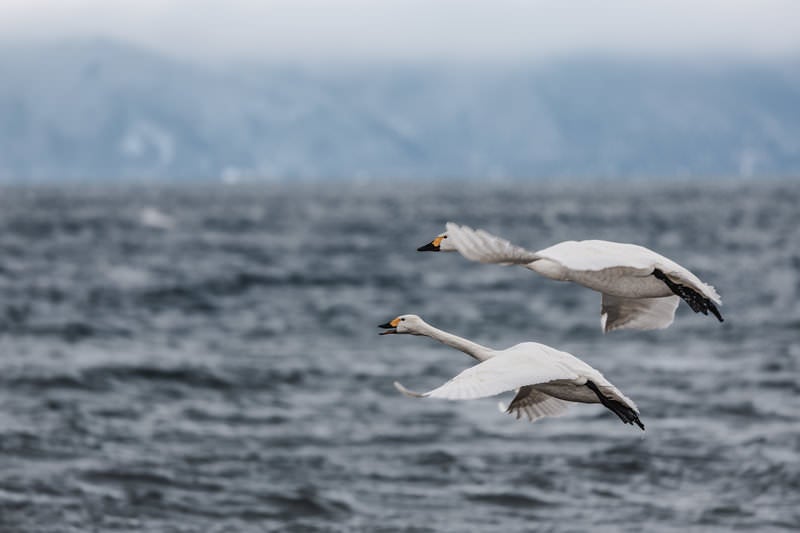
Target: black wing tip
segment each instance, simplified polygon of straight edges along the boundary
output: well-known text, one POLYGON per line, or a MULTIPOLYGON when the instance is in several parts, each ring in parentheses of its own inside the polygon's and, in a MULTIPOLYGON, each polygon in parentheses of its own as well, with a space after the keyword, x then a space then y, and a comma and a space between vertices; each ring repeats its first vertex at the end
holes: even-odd
POLYGON ((710 312, 721 322, 725 322, 716 306, 712 300, 704 296, 697 291, 689 287, 674 282, 659 269, 655 269, 652 274, 654 276, 665 283, 673 293, 685 301, 695 313, 701 313, 707 316, 710 312))
POLYGON ((607 407, 621 419, 623 423, 638 426, 643 431, 645 430, 645 426, 641 421, 636 411, 614 400, 611 401, 618 404, 613 408, 607 405, 607 407))
POLYGON ((645 431, 645 426, 640 420, 638 412, 634 409, 616 399, 604 395, 599 389, 595 383, 590 380, 586 382, 586 386, 596 394, 602 405, 618 416, 623 423, 631 425, 636 424, 641 430, 645 431))
POLYGON ((720 323, 724 322, 724 319, 715 304, 709 300, 707 302, 709 311, 717 318, 720 323))

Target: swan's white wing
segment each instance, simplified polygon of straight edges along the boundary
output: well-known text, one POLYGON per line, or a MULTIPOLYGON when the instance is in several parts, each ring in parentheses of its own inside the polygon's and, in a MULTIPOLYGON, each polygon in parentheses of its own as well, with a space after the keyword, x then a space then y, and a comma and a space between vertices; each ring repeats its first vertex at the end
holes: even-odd
POLYGON ((560 416, 568 408, 569 402, 554 397, 536 390, 533 386, 529 385, 520 388, 511 403, 506 407, 500 404, 500 410, 513 415, 519 420, 523 414, 532 422, 540 418, 551 416, 560 416))
POLYGON ((655 266, 660 263, 673 263, 668 259, 644 247, 638 245, 598 240, 586 240, 584 241, 565 241, 536 252, 537 256, 555 261, 559 263, 569 270, 580 271, 597 271, 614 268, 624 267, 637 271, 645 275, 652 273, 655 266))
POLYGON ((474 230, 467 226, 460 226, 449 221, 446 226, 446 233, 449 241, 449 245, 454 247, 466 258, 474 261, 507 265, 520 264, 527 264, 537 259, 537 255, 530 251, 512 244, 508 241, 493 235, 483 230, 474 230))
POLYGON ((618 329, 631 329, 646 330, 666 328, 673 322, 675 311, 679 304, 680 298, 676 296, 657 298, 625 298, 602 294, 601 323, 604 333, 618 329))
MULTIPOLYGON (((499 404, 499 411, 513 415, 519 420, 524 414, 531 422, 544 417, 553 417, 562 415, 568 408, 569 402, 554 397, 534 389, 533 386, 528 385, 519 388, 516 395, 510 404, 506 407, 501 401, 499 404)), ((425 398, 425 394, 409 390, 398 382, 394 382, 395 388, 406 396, 416 398, 425 398)))
MULTIPOLYGON (((606 379, 602 373, 577 357, 567 352, 560 351, 548 346, 535 343, 529 343, 525 342, 508 350, 521 349, 528 351, 535 347, 545 353, 548 358, 582 378, 592 381, 602 391, 606 394, 624 403, 638 413, 638 409, 633 401, 622 393, 619 389, 606 379)), ((553 385, 552 383, 547 386, 553 385)))
POLYGON ((673 282, 690 287, 716 303, 721 304, 720 298, 714 287, 704 283, 690 271, 673 261, 647 248, 638 245, 598 240, 587 240, 585 241, 565 241, 536 252, 536 256, 556 261, 568 270, 593 272, 610 269, 618 270, 628 275, 648 276, 658 269, 667 275, 673 282))
MULTIPOLYGON (((578 373, 566 362, 553 355, 536 343, 524 343, 504 351, 462 372, 440 387, 422 394, 426 397, 442 398, 456 400, 472 399, 492 396, 503 392, 520 388, 524 386, 559 380, 572 380, 580 378, 578 373)), ((553 349, 553 353, 561 353, 553 349)))

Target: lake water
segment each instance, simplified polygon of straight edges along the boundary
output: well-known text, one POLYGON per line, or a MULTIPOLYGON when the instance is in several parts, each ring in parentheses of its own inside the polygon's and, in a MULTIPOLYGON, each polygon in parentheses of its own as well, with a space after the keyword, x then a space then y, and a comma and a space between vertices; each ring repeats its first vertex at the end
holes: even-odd
POLYGON ((9 532, 468 531, 792 531, 800 521, 800 194, 799 184, 472 184, 354 183, 303 186, 128 188, 0 188, 0 530, 9 532), (447 220, 481 227, 535 250, 566 239, 596 238, 643 244, 688 267, 722 294, 724 323, 692 312, 683 302, 667 331, 600 333, 600 295, 578 286, 549 281, 523 269, 470 263, 458 255, 415 252, 442 230, 447 220), (417 313, 434 325, 498 349, 532 339, 570 352, 589 362, 638 403, 647 431, 625 425, 599 405, 574 405, 565 416, 528 423, 497 412, 497 398, 460 402, 409 399, 393 390, 394 379, 418 391, 435 387, 473 363, 463 354, 420 336, 379 336, 377 325, 404 313, 417 313))

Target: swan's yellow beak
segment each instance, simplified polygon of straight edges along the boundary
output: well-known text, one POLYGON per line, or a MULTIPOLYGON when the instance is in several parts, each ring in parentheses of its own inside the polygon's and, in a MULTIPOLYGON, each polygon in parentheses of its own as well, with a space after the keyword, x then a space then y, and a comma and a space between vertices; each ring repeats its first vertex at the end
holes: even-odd
POLYGON ((377 326, 380 328, 386 329, 386 331, 380 333, 380 335, 397 334, 396 328, 400 320, 399 318, 396 318, 391 321, 384 324, 377 326))
POLYGON ((443 241, 444 236, 438 236, 431 242, 425 245, 418 248, 417 251, 433 251, 437 252, 440 251, 440 246, 442 239, 443 241))

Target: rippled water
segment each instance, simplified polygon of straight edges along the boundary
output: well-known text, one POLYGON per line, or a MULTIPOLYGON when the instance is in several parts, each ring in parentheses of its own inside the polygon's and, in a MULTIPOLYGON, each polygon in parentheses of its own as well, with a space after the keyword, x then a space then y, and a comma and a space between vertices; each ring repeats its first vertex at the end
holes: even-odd
POLYGON ((399 183, 390 185, 169 189, 0 189, 0 530, 5 532, 82 531, 669 531, 790 530, 800 522, 800 191, 797 184, 629 185, 440 184, 399 183), (672 328, 655 332, 599 332, 600 295, 579 287, 551 282, 522 269, 472 264, 455 254, 424 254, 413 251, 441 231, 447 219, 484 227, 534 250, 565 239, 600 238, 644 244, 680 262, 717 287, 723 297, 725 323, 693 313, 682 303, 672 328), (391 387, 395 378, 417 390, 435 386, 473 363, 464 355, 422 337, 378 335, 377 325, 402 313, 417 313, 438 326, 498 348, 533 339, 572 352, 595 366, 639 404, 647 432, 625 425, 599 405, 576 405, 563 417, 530 424, 497 412, 496 399, 455 402, 405 399, 391 387))

